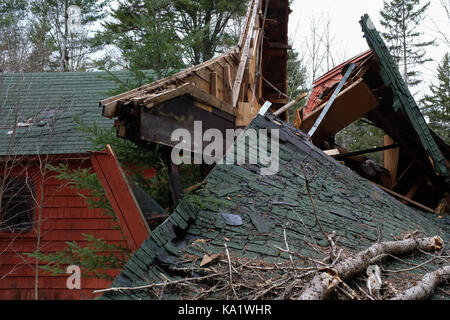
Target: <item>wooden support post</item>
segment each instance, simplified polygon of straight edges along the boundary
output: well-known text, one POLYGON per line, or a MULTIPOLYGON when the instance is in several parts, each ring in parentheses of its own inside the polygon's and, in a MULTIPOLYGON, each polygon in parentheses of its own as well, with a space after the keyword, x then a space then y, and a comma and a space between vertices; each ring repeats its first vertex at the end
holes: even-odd
POLYGON ((239 97, 239 101, 244 102, 248 102, 248 92, 249 74, 249 69, 250 68, 246 67, 244 73, 239 97))
POLYGON ((241 49, 241 53, 240 60, 232 90, 232 104, 236 109, 239 98, 245 69, 249 54, 251 38, 252 38, 253 32, 257 18, 257 14, 258 12, 257 8, 258 2, 253 2, 252 6, 252 10, 251 17, 249 14, 249 22, 246 38, 241 40, 245 41, 243 46, 241 49))
POLYGON ((171 193, 172 201, 175 207, 184 196, 184 190, 182 186, 181 181, 179 174, 179 169, 177 165, 173 164, 171 158, 171 154, 172 148, 165 147, 164 151, 164 156, 166 163, 168 167, 169 182, 169 186, 171 193))
POLYGON ((216 166, 211 165, 203 164, 200 165, 201 177, 202 182, 209 174, 214 168, 216 166))

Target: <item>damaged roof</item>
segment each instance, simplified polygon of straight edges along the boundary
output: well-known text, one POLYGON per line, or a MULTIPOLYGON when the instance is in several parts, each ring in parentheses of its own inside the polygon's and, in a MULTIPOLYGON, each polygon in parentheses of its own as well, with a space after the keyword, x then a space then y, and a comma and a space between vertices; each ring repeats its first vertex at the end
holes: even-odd
MULTIPOLYGON (((450 221, 433 216, 406 206, 315 147, 302 132, 269 114, 254 119, 247 129, 280 129, 279 172, 272 176, 260 176, 261 165, 217 165, 206 179, 202 188, 185 197, 167 221, 156 228, 129 261, 111 287, 135 287, 203 276, 201 263, 205 255, 212 257, 216 254, 226 255, 225 245, 231 256, 269 263, 289 263, 290 255, 280 249, 289 245, 290 251, 296 254, 295 267, 309 266, 305 261, 309 259, 321 260, 327 255, 323 251, 328 245, 318 226, 306 186, 308 181, 319 221, 326 233, 336 232, 337 245, 352 254, 365 249, 379 241, 388 241, 415 231, 428 236, 439 236, 446 242, 450 240, 450 221)), ((190 299, 199 297, 196 292, 182 287, 175 289, 167 287, 158 291, 152 289, 111 291, 104 293, 101 299, 190 299)), ((426 255, 420 253, 398 260, 385 261, 383 267, 391 269, 411 267, 410 263, 420 264, 430 259, 426 255)), ((422 268, 415 268, 406 276, 410 280, 440 267, 443 262, 437 259, 422 268)), ((212 284, 204 283, 201 296, 208 292, 207 299, 225 299, 218 290, 210 292, 212 284)), ((246 149, 257 152, 257 146, 247 144, 246 149)), ((440 292, 435 293, 434 298, 449 298, 440 292)), ((223 262, 218 261, 210 263, 214 267, 223 262)), ((237 145, 229 152, 237 154, 237 145)))
POLYGON ((396 112, 402 112, 407 116, 420 139, 421 143, 427 154, 431 157, 435 170, 443 177, 448 187, 450 184, 450 174, 446 164, 446 160, 437 145, 423 116, 408 87, 400 74, 398 67, 390 53, 384 41, 367 14, 362 17, 360 22, 365 37, 369 46, 378 56, 381 67, 379 73, 382 78, 385 85, 391 88, 394 94, 392 109, 396 112))
POLYGON ((343 73, 343 69, 350 64, 354 63, 357 67, 366 61, 365 60, 373 53, 372 49, 358 55, 351 59, 339 65, 326 73, 314 81, 312 91, 307 103, 304 109, 304 115, 306 116, 311 113, 314 109, 320 105, 321 101, 321 97, 324 93, 329 91, 333 88, 340 82, 344 75, 343 73))
POLYGON ((296 113, 295 126, 306 132, 311 132, 312 128, 317 127, 311 138, 315 145, 325 149, 337 149, 341 154, 335 158, 346 161, 346 165, 361 173, 359 166, 369 160, 363 155, 375 152, 384 151, 382 174, 371 177, 365 176, 415 205, 421 206, 431 212, 442 213, 448 211, 448 201, 445 200, 448 195, 450 184, 449 147, 430 130, 417 104, 412 96, 383 40, 368 16, 364 15, 360 21, 364 35, 371 49, 337 66, 315 81, 310 98, 301 115, 296 113), (336 143, 334 136, 348 125, 361 118, 366 118, 370 122, 365 122, 384 131, 384 146, 377 146, 372 149, 350 152, 336 143), (352 153, 360 157, 351 157, 352 153), (348 74, 348 78, 344 78, 344 74, 348 74))
MULTIPOLYGON (((108 96, 110 91, 117 88, 118 84, 105 72, 49 72, 47 73, 6 74, 0 75, 0 155, 17 154, 17 155, 54 154, 84 153, 91 147, 86 140, 86 134, 75 128, 74 116, 78 117, 85 125, 92 127, 94 122, 101 128, 110 128, 114 122, 109 119, 102 117, 98 110, 98 101, 108 96), (15 135, 12 134, 15 127, 15 135)), ((117 71, 112 74, 125 82, 133 76, 127 71, 117 71)))

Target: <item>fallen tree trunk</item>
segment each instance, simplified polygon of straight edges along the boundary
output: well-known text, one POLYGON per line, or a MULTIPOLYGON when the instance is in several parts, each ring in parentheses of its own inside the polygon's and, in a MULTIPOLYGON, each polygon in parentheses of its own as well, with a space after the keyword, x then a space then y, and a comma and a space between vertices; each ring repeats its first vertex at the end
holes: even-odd
POLYGON ((299 298, 301 300, 323 300, 343 281, 351 278, 367 270, 368 266, 387 254, 394 255, 407 255, 417 250, 421 250, 429 252, 442 250, 444 244, 442 239, 438 236, 431 238, 410 238, 397 241, 385 242, 376 244, 361 252, 336 264, 334 268, 323 268, 321 273, 315 276, 299 298))
POLYGON ((420 300, 429 298, 432 294, 437 286, 449 280, 450 280, 450 266, 446 266, 433 272, 427 273, 417 285, 411 288, 406 290, 404 293, 400 294, 390 300, 420 300))

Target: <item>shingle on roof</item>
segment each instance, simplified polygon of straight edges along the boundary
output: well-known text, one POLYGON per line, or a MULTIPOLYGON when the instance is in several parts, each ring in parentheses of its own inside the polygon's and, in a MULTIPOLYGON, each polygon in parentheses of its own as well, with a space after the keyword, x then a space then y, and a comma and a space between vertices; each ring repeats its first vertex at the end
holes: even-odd
MULTIPOLYGON (((20 154, 29 154, 46 153, 53 154, 84 153, 90 147, 85 138, 85 134, 74 128, 73 116, 78 116, 85 124, 92 125, 95 121, 100 128, 112 127, 113 120, 102 117, 99 102, 109 96, 109 91, 118 87, 117 83, 110 78, 106 72, 77 72, 61 73, 3 74, 0 78, 0 155, 5 155, 9 153, 20 154), (12 130, 17 122, 18 124, 12 150, 10 150, 12 130), (30 128, 26 122, 30 119, 38 119, 30 128)), ((133 77, 128 71, 117 71, 112 73, 124 82, 133 77)))
MULTIPOLYGON (((265 118, 259 115, 248 128, 263 129, 279 128, 281 133, 280 154, 280 171, 275 176, 260 176, 258 166, 242 165, 217 165, 207 178, 204 186, 193 195, 185 198, 167 221, 155 229, 130 260, 111 287, 133 287, 172 280, 198 276, 197 270, 204 254, 224 253, 225 242, 231 255, 251 259, 261 259, 272 263, 289 261, 289 255, 274 247, 285 247, 284 232, 285 228, 291 251, 316 260, 325 257, 311 245, 328 246, 327 242, 319 231, 306 188, 306 183, 301 164, 305 168, 320 221, 326 232, 336 231, 340 247, 355 252, 365 249, 377 241, 386 241, 416 230, 428 236, 440 235, 446 242, 450 240, 450 226, 443 220, 404 205, 368 181, 362 178, 312 145, 302 132, 268 114, 265 118), (227 224, 223 214, 239 215, 243 223, 227 224), (197 261, 184 258, 188 256, 197 257, 197 261)), ((102 299, 149 299, 160 298, 151 289, 145 290, 112 292, 104 293, 102 299)), ((166 287, 162 294, 161 299, 192 299, 192 291, 166 287)), ((426 256, 418 254, 413 257, 415 263, 426 261, 426 256)), ((428 265, 430 269, 439 267, 437 263, 428 265)), ((212 298, 224 299, 225 297, 211 295, 212 298)), ((424 273, 423 269, 416 269, 416 273, 424 273)), ((397 261, 387 267, 394 268, 397 261)))
POLYGON ((409 119, 419 137, 424 149, 433 160, 437 172, 444 177, 448 185, 450 185, 450 174, 446 166, 446 160, 440 151, 418 106, 410 92, 408 87, 399 72, 398 67, 390 53, 384 41, 378 32, 367 14, 362 17, 360 22, 366 39, 369 46, 376 54, 380 61, 381 67, 380 74, 386 86, 390 87, 394 94, 394 99, 392 107, 395 112, 403 112, 409 119))

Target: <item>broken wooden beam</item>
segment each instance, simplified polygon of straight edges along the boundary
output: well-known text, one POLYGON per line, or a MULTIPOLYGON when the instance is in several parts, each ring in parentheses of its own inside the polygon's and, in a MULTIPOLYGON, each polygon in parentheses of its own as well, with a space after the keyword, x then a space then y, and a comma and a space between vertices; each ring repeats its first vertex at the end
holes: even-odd
POLYGON ((308 93, 303 93, 295 99, 279 109, 280 110, 275 111, 274 114, 277 117, 285 112, 286 112, 291 108, 299 103, 300 101, 308 96, 308 93))
MULTIPOLYGON (((329 111, 328 111, 315 132, 312 138, 313 142, 317 144, 325 140, 326 138, 335 134, 366 114, 375 109, 379 105, 377 100, 363 79, 360 79, 355 82, 340 92, 329 111)), ((314 125, 319 116, 328 103, 324 103, 301 121, 300 129, 305 132, 308 132, 314 125)))
POLYGON ((373 183, 380 188, 395 197, 405 201, 413 205, 431 213, 435 214, 436 212, 432 209, 424 205, 406 197, 385 187, 380 185, 373 182, 371 183, 373 183))
POLYGON ((392 144, 392 145, 380 147, 369 149, 358 151, 340 154, 333 156, 338 159, 339 159, 351 157, 353 156, 364 155, 366 154, 379 152, 392 149, 396 149, 400 147, 400 145, 398 144, 392 144))

